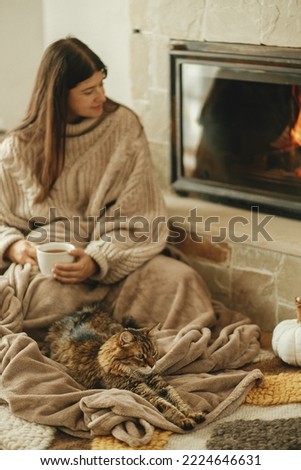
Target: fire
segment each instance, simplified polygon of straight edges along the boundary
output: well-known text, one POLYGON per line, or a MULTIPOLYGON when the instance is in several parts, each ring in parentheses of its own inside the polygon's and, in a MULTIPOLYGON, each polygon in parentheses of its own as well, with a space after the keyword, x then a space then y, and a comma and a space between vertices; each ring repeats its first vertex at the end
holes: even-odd
MULTIPOLYGON (((290 135, 292 143, 293 144, 297 146, 301 146, 301 98, 300 87, 296 87, 293 91, 297 99, 299 106, 299 112, 297 120, 295 124, 294 128, 291 129, 290 135)), ((296 167, 294 173, 297 178, 301 178, 301 167, 300 165, 296 167)))
POLYGON ((296 123, 293 129, 291 129, 291 139, 293 143, 298 145, 301 146, 301 112, 299 112, 298 118, 296 123))
POLYGON ((300 146, 301 144, 301 94, 300 87, 294 86, 293 87, 292 91, 295 98, 299 105, 299 112, 298 116, 297 121, 293 129, 291 129, 291 133, 290 134, 292 143, 297 145, 300 146))

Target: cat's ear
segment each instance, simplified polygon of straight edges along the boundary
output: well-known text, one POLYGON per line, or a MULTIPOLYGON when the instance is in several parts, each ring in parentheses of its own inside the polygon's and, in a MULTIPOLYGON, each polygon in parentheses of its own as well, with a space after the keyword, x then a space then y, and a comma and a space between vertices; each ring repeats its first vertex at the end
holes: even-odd
POLYGON ((122 331, 119 336, 119 344, 122 346, 124 346, 132 342, 134 338, 131 332, 126 330, 124 331, 122 331))

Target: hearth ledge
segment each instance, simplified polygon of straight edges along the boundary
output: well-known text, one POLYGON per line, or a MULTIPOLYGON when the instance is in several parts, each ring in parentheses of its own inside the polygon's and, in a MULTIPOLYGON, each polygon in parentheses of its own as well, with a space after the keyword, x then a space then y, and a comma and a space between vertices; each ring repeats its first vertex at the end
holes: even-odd
POLYGON ((187 230, 193 226, 188 221, 191 210, 195 209, 196 215, 203 218, 195 223, 197 235, 207 238, 209 237, 213 243, 218 241, 221 242, 241 244, 290 255, 301 257, 301 245, 300 241, 301 227, 301 221, 272 215, 270 219, 266 218, 269 214, 259 212, 257 222, 256 221, 257 215, 253 213, 253 220, 251 211, 219 204, 198 199, 180 196, 175 194, 165 193, 164 196, 168 213, 168 218, 175 217, 179 217, 178 225, 183 226, 187 230), (258 230, 258 224, 263 221, 267 221, 262 223, 263 231, 258 230), (263 236, 265 230, 268 235, 263 236), (232 226, 232 236, 230 230, 232 226))

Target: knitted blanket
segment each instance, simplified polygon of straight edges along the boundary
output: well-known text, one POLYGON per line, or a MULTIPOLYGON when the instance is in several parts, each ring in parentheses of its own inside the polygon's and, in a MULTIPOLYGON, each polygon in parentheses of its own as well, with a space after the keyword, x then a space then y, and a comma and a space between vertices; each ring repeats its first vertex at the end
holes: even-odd
MULTIPOLYGON (((111 446, 111 439, 132 447, 151 446, 154 438, 159 435, 162 443, 172 434, 185 434, 182 430, 165 419, 150 403, 133 393, 122 390, 86 390, 72 379, 62 367, 42 354, 37 340, 29 335, 34 327, 35 331, 41 326, 57 317, 58 305, 65 302, 73 308, 85 302, 103 298, 109 289, 104 286, 92 287, 88 285, 78 286, 62 285, 33 271, 28 264, 23 267, 13 264, 0 279, 0 302, 1 306, 0 331, 0 354, 1 368, 0 397, 0 446, 6 449, 19 448, 50 448, 49 442, 56 437, 58 432, 73 436, 65 439, 65 447, 68 448, 68 438, 81 449, 92 444, 97 447, 97 439, 109 439, 107 446, 111 446), (22 438, 25 432, 29 440, 22 438), (50 302, 48 293, 52 293, 50 302)), ((242 370, 243 365, 252 361, 259 351, 259 328, 242 315, 233 312, 214 301, 214 314, 192 310, 186 325, 178 328, 178 319, 168 318, 164 324, 169 326, 159 331, 157 339, 160 353, 158 368, 193 408, 207 413, 206 422, 197 426, 200 429, 235 411, 262 376, 260 369, 242 370)), ((164 256, 157 261, 164 266, 164 256)), ((207 291, 198 293, 206 299, 207 291)), ((151 284, 151 278, 146 281, 151 284)))
POLYGON ((245 368, 249 370, 255 367, 260 369, 264 375, 263 380, 249 392, 245 399, 244 404, 229 417, 223 419, 218 422, 208 426, 206 436, 198 436, 204 449, 229 449, 238 450, 242 449, 267 450, 301 450, 301 435, 300 431, 301 419, 301 368, 285 364, 282 360, 275 356, 271 349, 271 334, 263 334, 261 340, 267 354, 259 356, 261 361, 245 368))

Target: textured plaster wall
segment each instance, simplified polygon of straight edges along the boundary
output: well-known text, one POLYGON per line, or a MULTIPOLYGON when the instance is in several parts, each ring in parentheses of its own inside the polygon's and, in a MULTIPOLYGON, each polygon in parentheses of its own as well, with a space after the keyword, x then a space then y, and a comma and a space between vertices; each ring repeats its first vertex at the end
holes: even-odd
MULTIPOLYGON (((168 52, 170 39, 186 39, 206 41, 257 44, 294 47, 301 47, 301 2, 297 0, 129 0, 131 28, 131 72, 133 105, 143 121, 151 147, 154 162, 163 188, 170 194, 170 145, 169 71, 168 52)), ((261 248, 251 243, 235 244, 228 240, 221 244, 204 243, 195 245, 188 238, 181 247, 191 259, 208 283, 215 298, 222 300, 228 305, 246 313, 266 330, 271 331, 276 323, 286 318, 294 317, 294 297, 301 294, 301 257, 291 249, 289 253, 281 248, 277 249, 261 248)), ((282 237, 285 229, 285 220, 279 222, 282 237)), ((173 210, 181 213, 181 200, 173 210)), ((301 222, 299 228, 301 234, 301 222)))
POLYGON ((38 66, 43 49, 42 44, 42 6, 40 0, 26 0, 26 2, 19 0, 0 0, 0 49, 1 61, 0 84, 0 135, 2 130, 4 131, 16 126, 23 117, 28 104, 28 98, 31 92, 33 84, 33 76, 38 66))

